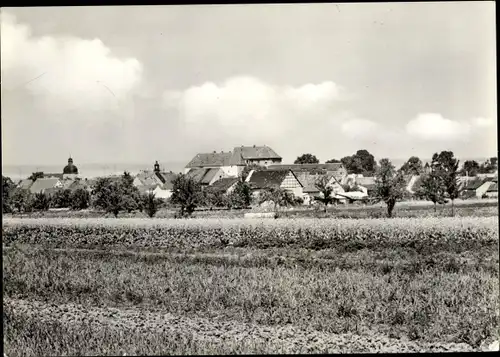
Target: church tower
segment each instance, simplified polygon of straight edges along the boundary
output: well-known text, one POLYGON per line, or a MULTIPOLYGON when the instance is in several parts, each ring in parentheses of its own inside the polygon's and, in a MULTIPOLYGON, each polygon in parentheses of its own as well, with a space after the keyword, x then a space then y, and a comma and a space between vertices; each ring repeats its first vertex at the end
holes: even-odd
POLYGON ((154 171, 155 173, 159 173, 160 171, 160 166, 157 160, 154 165, 154 171))

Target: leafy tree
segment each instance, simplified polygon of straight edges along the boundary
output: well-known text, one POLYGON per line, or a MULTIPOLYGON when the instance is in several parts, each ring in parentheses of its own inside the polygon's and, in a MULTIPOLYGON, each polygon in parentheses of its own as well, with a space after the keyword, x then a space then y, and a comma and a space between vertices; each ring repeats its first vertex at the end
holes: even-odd
POLYGON ((319 160, 313 155, 309 153, 307 153, 297 157, 297 158, 294 163, 295 164, 315 164, 319 163, 319 160))
POLYGON ((44 173, 42 172, 33 172, 28 178, 28 179, 33 181, 34 183, 38 178, 42 178, 44 177, 44 173))
POLYGON ((52 203, 52 206, 56 208, 66 208, 71 206, 71 190, 67 189, 60 189, 62 190, 57 190, 53 195, 51 199, 52 203))
POLYGON ((43 211, 47 211, 50 207, 50 199, 49 195, 48 195, 43 192, 39 192, 34 195, 33 206, 35 210, 43 211))
POLYGON ((89 207, 90 203, 90 193, 86 190, 83 188, 77 188, 77 189, 72 192, 71 191, 70 200, 70 205, 71 209, 75 210, 79 210, 86 209, 89 207))
POLYGON ((454 200, 459 197, 460 192, 457 177, 458 172, 459 162, 454 156, 453 152, 449 151, 443 151, 439 154, 435 153, 432 159, 432 164, 433 168, 437 171, 437 174, 441 176, 444 187, 449 199, 451 200, 452 208, 452 215, 454 215, 454 200))
POLYGON ((202 191, 203 197, 203 204, 207 206, 211 209, 214 207, 222 207, 228 204, 223 190, 215 188, 216 187, 210 186, 208 187, 202 191))
POLYGON ((464 162, 463 168, 461 172, 462 174, 462 176, 476 176, 480 171, 480 167, 478 163, 474 160, 468 160, 464 162))
POLYGON ((405 181, 401 172, 397 172, 394 166, 389 159, 385 158, 380 160, 380 165, 377 169, 375 176, 375 189, 377 198, 384 201, 387 206, 387 213, 388 217, 392 217, 392 213, 397 201, 402 199, 404 195, 405 185, 405 181))
POLYGON ((252 194, 251 189, 247 182, 237 182, 233 191, 229 195, 229 200, 232 207, 247 207, 251 205, 252 199, 252 194))
POLYGON ((30 195, 31 195, 29 191, 25 189, 18 188, 13 191, 10 201, 10 202, 15 209, 20 213, 23 211, 26 212, 27 208, 29 212, 30 208, 30 195))
POLYGON ((324 175, 317 179, 315 183, 315 187, 320 191, 320 196, 315 197, 315 201, 316 200, 324 204, 324 211, 326 214, 328 204, 329 204, 333 203, 337 201, 334 197, 332 197, 333 188, 329 183, 330 179, 331 178, 326 175, 324 175))
POLYGON ((280 187, 276 188, 271 187, 263 191, 259 198, 259 204, 269 201, 273 202, 274 206, 275 216, 276 219, 278 216, 278 207, 284 207, 293 206, 296 202, 295 197, 292 193, 280 187))
POLYGON ((104 177, 105 178, 100 178, 96 181, 93 191, 92 189, 93 206, 99 209, 101 209, 109 213, 113 213, 116 218, 123 207, 122 200, 122 194, 119 183, 115 182, 112 182, 110 178, 104 177))
POLYGON ((329 160, 328 160, 324 163, 341 163, 341 161, 336 159, 331 159, 329 160))
POLYGON ((119 188, 121 192, 122 200, 121 204, 121 208, 129 213, 140 208, 141 199, 139 191, 137 187, 135 187, 133 183, 134 179, 128 172, 124 172, 122 176, 119 184, 119 188))
POLYGON ((359 150, 353 155, 344 157, 340 160, 348 172, 348 173, 361 174, 369 176, 375 172, 376 167, 376 163, 373 155, 371 155, 368 151, 363 149, 364 150, 359 150))
POLYGON ((8 177, 2 176, 2 182, 3 180, 2 189, 2 207, 3 213, 9 213, 12 211, 11 204, 11 197, 15 188, 15 185, 12 180, 8 177))
POLYGON ((421 160, 417 157, 415 156, 411 156, 406 163, 404 163, 400 170, 406 175, 418 175, 422 174, 423 170, 423 164, 421 160))
POLYGON ((202 202, 203 198, 202 194, 201 185, 193 179, 183 174, 180 174, 172 181, 173 185, 171 200, 172 203, 180 205, 180 217, 190 216, 194 211, 197 206, 202 202))
POLYGON ((146 212, 149 217, 152 218, 158 211, 162 204, 162 202, 160 199, 156 198, 154 193, 152 192, 148 192, 148 193, 144 195, 143 199, 144 201, 143 205, 146 212))
POLYGON ((418 197, 433 202, 434 206, 434 212, 436 212, 436 203, 442 204, 446 203, 445 196, 445 189, 441 175, 436 171, 430 171, 432 172, 423 175, 420 185, 415 194, 418 197))
POLYGON ((491 157, 483 163, 480 166, 479 172, 484 174, 491 173, 495 172, 498 168, 498 159, 495 157, 491 157))

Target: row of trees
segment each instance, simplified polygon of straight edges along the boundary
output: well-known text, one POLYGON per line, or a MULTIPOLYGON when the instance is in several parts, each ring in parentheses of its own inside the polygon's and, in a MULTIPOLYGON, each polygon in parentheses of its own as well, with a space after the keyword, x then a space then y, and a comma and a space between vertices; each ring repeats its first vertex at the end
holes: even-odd
MULTIPOLYGON (((349 174, 362 174, 365 176, 373 176, 377 168, 377 164, 373 155, 366 150, 359 150, 353 155, 344 157, 339 160, 335 159, 327 160, 326 163, 342 163, 349 174)), ((480 164, 474 160, 469 160, 465 161, 462 169, 458 171, 458 175, 463 176, 475 176, 481 174, 494 173, 498 168, 498 158, 492 157, 480 164)), ((406 175, 420 175, 431 170, 432 164, 426 163, 425 166, 421 159, 416 156, 412 156, 400 167, 401 172, 406 175)), ((309 164, 320 163, 315 155, 308 153, 300 156, 295 160, 294 164, 309 164)))

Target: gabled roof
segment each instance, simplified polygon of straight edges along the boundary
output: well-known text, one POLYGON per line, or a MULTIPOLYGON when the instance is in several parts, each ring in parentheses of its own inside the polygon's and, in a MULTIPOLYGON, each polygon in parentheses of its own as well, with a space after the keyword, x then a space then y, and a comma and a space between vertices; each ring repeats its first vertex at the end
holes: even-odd
POLYGON ((285 164, 287 165, 281 164, 267 166, 269 170, 274 170, 289 169, 295 172, 294 173, 307 171, 312 173, 315 172, 321 173, 322 172, 326 173, 333 172, 337 172, 345 169, 342 163, 330 163, 326 164, 285 164))
POLYGON ((61 180, 63 179, 63 174, 61 173, 44 173, 43 177, 46 178, 57 178, 61 180))
POLYGON ((30 190, 31 193, 37 193, 42 192, 46 189, 55 187, 56 184, 60 182, 60 180, 56 178, 39 178, 31 185, 30 190))
POLYGON ((173 189, 173 181, 176 177, 177 176, 175 173, 171 172, 157 172, 156 174, 162 183, 162 184, 161 188, 164 189, 169 190, 173 189))
POLYGON ((150 185, 157 184, 161 183, 161 179, 157 177, 156 173, 154 172, 142 172, 138 174, 137 173, 136 177, 141 183, 143 185, 150 185))
POLYGON ((498 186, 497 182, 495 182, 488 188, 487 192, 497 192, 498 190, 498 186))
POLYGON ((33 183, 33 180, 29 179, 25 179, 20 181, 17 187, 23 189, 29 189, 33 183))
POLYGON ((202 184, 209 184, 211 180, 215 177, 220 170, 220 168, 194 168, 196 169, 191 169, 187 174, 187 176, 202 184))
POLYGON ((249 184, 253 189, 270 188, 278 188, 282 183, 286 176, 291 173, 303 187, 304 185, 298 180, 296 175, 290 170, 287 169, 283 170, 270 170, 254 171, 249 180, 249 184))
POLYGON ((254 160, 277 159, 282 159, 271 147, 265 146, 247 146, 235 147, 233 155, 231 159, 231 165, 244 165, 246 160, 254 160))
POLYGON ((231 178, 223 178, 215 182, 212 186, 214 189, 223 191, 225 192, 231 187, 239 181, 239 178, 229 177, 231 178))
MULTIPOLYGON (((321 178, 327 176, 329 183, 334 176, 331 174, 317 174, 311 173, 307 171, 299 171, 294 173, 299 181, 303 186, 303 192, 308 193, 320 192, 316 186, 317 181, 321 178)), ((334 180, 333 184, 337 181, 334 180)))
POLYGON ((196 155, 186 166, 186 168, 205 167, 211 167, 230 166, 230 162, 233 154, 231 152, 223 153, 201 153, 196 155))
POLYGON ((465 184, 465 190, 476 190, 486 182, 490 181, 490 180, 477 177, 469 181, 465 184))

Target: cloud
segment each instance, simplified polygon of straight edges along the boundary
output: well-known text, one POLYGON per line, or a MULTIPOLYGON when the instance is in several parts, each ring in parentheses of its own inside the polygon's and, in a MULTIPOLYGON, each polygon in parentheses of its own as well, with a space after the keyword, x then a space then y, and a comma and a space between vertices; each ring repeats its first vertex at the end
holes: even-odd
POLYGON ((341 124, 341 129, 342 133, 352 139, 363 139, 372 138, 377 135, 380 128, 378 124, 370 120, 365 119, 353 118, 355 119, 350 119, 341 124))
POLYGON ((250 76, 237 76, 228 79, 221 83, 209 82, 180 91, 168 91, 164 93, 164 102, 167 107, 176 109, 179 116, 190 130, 196 130, 208 135, 222 136, 223 132, 226 138, 236 133, 240 140, 262 140, 284 135, 298 128, 307 130, 308 125, 315 120, 324 121, 331 118, 331 109, 339 99, 340 88, 334 82, 325 82, 317 84, 307 84, 296 87, 274 85, 250 76))
POLYGON ((471 120, 472 124, 473 125, 478 128, 483 128, 492 127, 496 125, 496 120, 490 118, 476 117, 478 118, 474 118, 471 120))
POLYGON ((57 37, 49 36, 37 37, 32 35, 30 27, 17 22, 15 17, 2 11, 1 18, 1 49, 2 87, 6 95, 21 90, 28 90, 38 102, 51 111, 76 109, 81 110, 101 110, 116 109, 132 89, 140 83, 142 74, 142 65, 137 59, 133 58, 122 59, 114 56, 111 50, 98 39, 83 39, 75 37, 57 37))
POLYGON ((408 134, 422 140, 441 141, 448 141, 463 140, 469 137, 472 127, 470 122, 461 122, 452 120, 445 118, 440 114, 434 113, 424 113, 409 121, 406 126, 406 130, 408 134))

